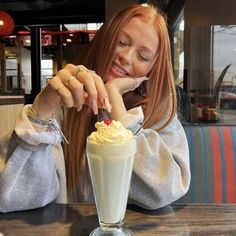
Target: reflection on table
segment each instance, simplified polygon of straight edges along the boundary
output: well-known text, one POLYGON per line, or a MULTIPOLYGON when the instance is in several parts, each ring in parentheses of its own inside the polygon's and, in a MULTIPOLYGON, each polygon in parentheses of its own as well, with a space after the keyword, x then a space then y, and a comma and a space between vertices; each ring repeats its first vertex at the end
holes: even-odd
MULTIPOLYGON (((182 204, 175 204, 153 211, 144 210, 133 206, 129 206, 126 215, 126 226, 132 230, 135 236, 143 235, 147 236, 156 235, 180 236, 195 235, 234 235, 236 232, 236 205, 226 204, 217 205, 211 204, 182 204)), ((7 236, 47 235, 60 236, 87 236, 94 228, 98 226, 98 221, 95 206, 87 204, 52 204, 42 208, 33 210, 0 214, 0 232, 7 236)))

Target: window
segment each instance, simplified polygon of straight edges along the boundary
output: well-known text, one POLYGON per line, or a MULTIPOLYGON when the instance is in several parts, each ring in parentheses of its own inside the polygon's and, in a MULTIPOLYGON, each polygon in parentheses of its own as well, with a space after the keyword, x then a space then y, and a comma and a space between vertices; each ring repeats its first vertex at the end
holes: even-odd
MULTIPOLYGON (((86 51, 86 46, 93 38, 97 30, 101 27, 102 23, 96 23, 72 24, 56 25, 45 25, 41 30, 41 53, 42 51, 41 60, 41 89, 45 86, 49 79, 53 77, 54 74, 68 63, 78 64, 76 62, 81 55, 86 51)), ((22 94, 31 95, 33 87, 31 83, 32 82, 31 73, 31 27, 23 26, 15 26, 15 35, 6 36, 0 40, 0 93, 7 93, 22 94)))
POLYGON ((183 12, 182 12, 179 17, 175 24, 173 31, 173 64, 174 70, 175 84, 183 88, 183 82, 184 62, 184 19, 183 12))
POLYGON ((236 117, 236 25, 216 25, 212 27, 213 41, 213 51, 212 55, 213 65, 213 72, 214 84, 216 85, 218 79, 220 75, 226 66, 229 65, 227 70, 220 85, 220 89, 219 93, 220 99, 220 115, 221 121, 225 123, 235 121, 236 117))
POLYGON ((172 44, 173 62, 175 82, 177 86, 177 92, 179 104, 179 111, 187 122, 191 122, 229 124, 234 124, 236 119, 236 25, 232 25, 188 26, 184 26, 184 18, 182 13, 176 21, 172 30, 172 44), (184 79, 184 69, 186 69, 186 76, 184 79), (184 36, 186 41, 184 44, 184 36))
POLYGON ((41 62, 41 82, 42 88, 45 86, 48 81, 52 78, 53 74, 53 60, 51 59, 42 59, 41 62))

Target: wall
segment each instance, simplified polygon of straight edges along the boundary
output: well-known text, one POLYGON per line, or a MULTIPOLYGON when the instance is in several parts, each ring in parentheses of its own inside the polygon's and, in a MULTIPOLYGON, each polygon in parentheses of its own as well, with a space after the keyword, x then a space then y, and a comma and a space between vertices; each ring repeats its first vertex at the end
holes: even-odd
POLYGON ((27 49, 23 47, 21 47, 21 61, 22 79, 22 87, 25 91, 26 94, 30 94, 31 92, 31 54, 30 50, 27 49))
POLYGON ((236 24, 236 1, 234 0, 196 0, 188 0, 186 1, 185 2, 185 16, 186 26, 199 26, 220 25, 225 25, 236 24))
POLYGON ((20 111, 23 106, 23 104, 15 104, 11 105, 0 105, 0 115, 1 113, 0 120, 0 138, 13 130, 15 122, 15 119, 17 115, 18 115, 20 111))

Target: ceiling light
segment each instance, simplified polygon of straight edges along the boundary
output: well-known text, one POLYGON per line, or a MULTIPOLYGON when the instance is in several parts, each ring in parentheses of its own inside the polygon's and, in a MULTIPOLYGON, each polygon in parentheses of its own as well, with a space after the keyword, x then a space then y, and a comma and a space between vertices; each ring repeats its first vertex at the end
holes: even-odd
POLYGON ((139 4, 141 4, 143 6, 148 6, 149 4, 149 0, 139 0, 139 4))

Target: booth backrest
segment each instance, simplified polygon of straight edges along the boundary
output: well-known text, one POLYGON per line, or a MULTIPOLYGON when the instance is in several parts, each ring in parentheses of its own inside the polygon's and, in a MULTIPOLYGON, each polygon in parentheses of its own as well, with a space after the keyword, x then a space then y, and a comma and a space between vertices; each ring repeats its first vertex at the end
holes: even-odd
POLYGON ((183 203, 236 203, 236 126, 201 125, 184 125, 184 127, 187 137, 189 145, 190 155, 191 180, 189 192, 176 202, 183 203))

